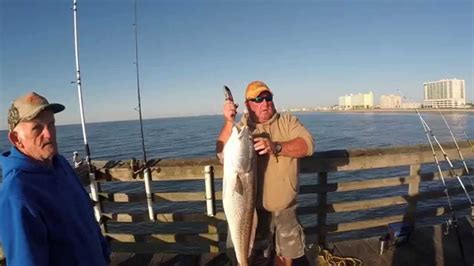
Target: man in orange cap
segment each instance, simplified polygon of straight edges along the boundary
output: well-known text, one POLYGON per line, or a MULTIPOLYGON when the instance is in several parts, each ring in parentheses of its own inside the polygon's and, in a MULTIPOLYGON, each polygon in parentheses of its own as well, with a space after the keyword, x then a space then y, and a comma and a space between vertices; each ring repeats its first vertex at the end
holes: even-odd
MULTIPOLYGON (((274 103, 273 93, 263 81, 254 81, 247 85, 245 96, 245 102, 248 112, 242 116, 240 124, 247 124, 252 131, 254 139, 254 148, 258 155, 257 164, 257 199, 258 223, 255 247, 259 246, 259 241, 264 244, 263 249, 269 250, 271 246, 275 247, 276 256, 275 265, 292 265, 292 260, 304 256, 305 247, 303 230, 296 215, 296 200, 298 188, 298 177, 299 173, 298 160, 303 157, 312 155, 314 148, 314 141, 312 135, 299 121, 296 117, 288 113, 281 114, 277 112, 274 103)), ((224 124, 217 141, 216 150, 218 157, 222 159, 222 151, 224 146, 231 134, 235 119, 237 106, 231 101, 227 99, 224 104, 224 124)))
POLYGON ((8 115, 8 138, 12 145, 11 149, 0 156, 3 174, 3 182, 0 191, 0 237, 8 265, 108 265, 110 250, 94 216, 90 199, 70 165, 63 156, 59 155, 56 139, 56 131, 54 114, 63 111, 66 107, 57 103, 50 103, 41 95, 31 92, 16 99, 11 105, 8 115))

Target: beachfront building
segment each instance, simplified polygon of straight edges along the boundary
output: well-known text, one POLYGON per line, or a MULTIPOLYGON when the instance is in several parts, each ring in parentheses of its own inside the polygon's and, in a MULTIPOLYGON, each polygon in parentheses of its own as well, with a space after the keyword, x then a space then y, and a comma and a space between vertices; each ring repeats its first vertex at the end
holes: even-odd
POLYGON ((435 107, 444 108, 464 108, 466 103, 465 82, 464 80, 452 79, 444 79, 444 80, 425 82, 423 83, 424 91, 424 106, 428 107, 437 108, 435 107))
POLYGON ((351 97, 348 96, 350 95, 346 95, 344 96, 340 96, 339 99, 339 105, 338 103, 339 109, 344 110, 349 109, 351 105, 351 97))
POLYGON ((366 109, 373 108, 374 104, 374 95, 372 91, 365 93, 351 94, 339 97, 339 108, 344 110, 355 109, 366 109))
POLYGON ((401 100, 401 96, 392 94, 388 95, 381 95, 380 100, 380 108, 384 109, 388 109, 401 108, 401 104, 402 104, 401 100))
POLYGON ((404 109, 416 109, 414 108, 418 109, 422 107, 422 104, 421 103, 411 102, 405 102, 401 104, 401 108, 404 109))

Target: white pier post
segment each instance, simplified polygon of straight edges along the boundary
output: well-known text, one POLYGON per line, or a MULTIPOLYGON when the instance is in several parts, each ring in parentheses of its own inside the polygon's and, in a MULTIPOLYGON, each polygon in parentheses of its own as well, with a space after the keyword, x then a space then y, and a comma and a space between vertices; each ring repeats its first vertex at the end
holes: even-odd
POLYGON ((215 197, 214 180, 214 176, 213 167, 209 165, 208 165, 204 167, 205 178, 206 196, 207 214, 210 218, 215 216, 215 197))

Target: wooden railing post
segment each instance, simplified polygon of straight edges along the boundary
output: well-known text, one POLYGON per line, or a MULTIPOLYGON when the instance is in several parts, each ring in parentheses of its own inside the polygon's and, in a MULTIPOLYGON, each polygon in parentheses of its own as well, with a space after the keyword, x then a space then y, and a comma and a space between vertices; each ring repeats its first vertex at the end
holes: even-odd
MULTIPOLYGON (((318 224, 318 242, 319 244, 324 246, 326 241, 326 230, 325 230, 327 215, 326 211, 327 201, 327 191, 323 191, 325 192, 318 193, 318 214, 317 218, 318 224)), ((319 172, 318 175, 318 184, 321 185, 327 185, 327 179, 328 175, 327 172, 319 172)))
POLYGON ((415 216, 417 201, 417 197, 419 193, 420 189, 420 184, 421 180, 420 175, 420 170, 421 166, 418 164, 414 165, 410 165, 410 177, 412 178, 410 182, 409 181, 408 196, 409 196, 408 203, 406 221, 413 225, 415 225, 415 216))

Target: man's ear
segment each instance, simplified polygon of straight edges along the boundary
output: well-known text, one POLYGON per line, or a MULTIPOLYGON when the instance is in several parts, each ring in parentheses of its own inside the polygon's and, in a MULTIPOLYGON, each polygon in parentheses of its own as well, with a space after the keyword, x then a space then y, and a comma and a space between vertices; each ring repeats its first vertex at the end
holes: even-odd
POLYGON ((8 138, 12 145, 16 146, 17 147, 21 147, 22 145, 22 144, 19 137, 17 132, 13 131, 10 131, 8 134, 8 138))

